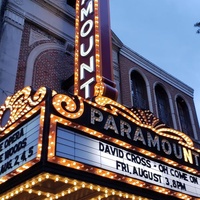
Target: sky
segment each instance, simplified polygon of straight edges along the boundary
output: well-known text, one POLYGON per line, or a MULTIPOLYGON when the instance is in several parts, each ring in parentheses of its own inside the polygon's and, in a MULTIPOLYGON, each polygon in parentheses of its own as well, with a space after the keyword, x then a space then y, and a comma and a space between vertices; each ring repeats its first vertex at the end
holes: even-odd
POLYGON ((200 21, 200 0, 110 0, 111 28, 117 36, 123 43, 125 45, 145 58, 154 64, 194 89, 194 100, 198 118, 200 124, 200 35, 195 32, 199 29, 193 25, 200 21))

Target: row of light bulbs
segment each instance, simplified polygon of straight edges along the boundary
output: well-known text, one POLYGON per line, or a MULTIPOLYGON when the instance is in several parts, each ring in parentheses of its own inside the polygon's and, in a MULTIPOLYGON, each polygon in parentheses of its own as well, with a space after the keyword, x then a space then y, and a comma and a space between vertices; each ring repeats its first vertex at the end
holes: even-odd
POLYGON ((106 198, 110 196, 114 196, 114 195, 119 197, 131 200, 149 200, 146 198, 142 198, 144 197, 137 196, 120 191, 97 185, 80 181, 73 179, 66 178, 61 176, 47 173, 43 173, 31 179, 20 185, 19 185, 11 190, 0 196, 1 200, 8 200, 18 196, 20 194, 24 192, 29 193, 31 200, 31 194, 37 195, 42 197, 46 200, 53 200, 61 198, 66 196, 74 192, 78 192, 79 189, 83 189, 83 188, 98 192, 95 198, 91 198, 91 200, 100 200, 106 198), (50 180, 56 182, 62 182, 63 184, 67 184, 71 185, 71 187, 56 194, 49 192, 45 192, 41 190, 34 189, 34 186, 37 186, 37 184, 41 184, 42 182, 50 180))

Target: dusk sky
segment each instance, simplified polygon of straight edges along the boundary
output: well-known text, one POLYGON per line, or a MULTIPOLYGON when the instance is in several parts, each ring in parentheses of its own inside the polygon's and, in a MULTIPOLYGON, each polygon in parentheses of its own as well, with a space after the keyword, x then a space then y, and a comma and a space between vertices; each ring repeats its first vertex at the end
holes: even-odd
POLYGON ((199 121, 200 121, 200 34, 195 33, 198 28, 193 26, 195 23, 200 21, 200 0, 125 0, 110 0, 111 18, 111 28, 124 44, 151 62, 194 89, 194 100, 199 121))

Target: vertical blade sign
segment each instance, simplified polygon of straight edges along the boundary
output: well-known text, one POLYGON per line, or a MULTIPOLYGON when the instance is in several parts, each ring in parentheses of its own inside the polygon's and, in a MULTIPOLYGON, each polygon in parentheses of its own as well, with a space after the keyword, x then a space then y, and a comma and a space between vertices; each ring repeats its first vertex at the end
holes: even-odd
POLYGON ((100 72, 100 55, 99 38, 98 15, 98 0, 76 0, 76 22, 75 29, 76 27, 75 48, 75 80, 74 91, 75 95, 78 95, 86 99, 94 97, 94 92, 95 84, 101 81, 100 72))
POLYGON ((115 83, 113 81, 112 53, 111 32, 110 27, 110 23, 109 0, 76 0, 76 21, 75 27, 76 31, 75 42, 75 59, 74 63, 75 67, 74 76, 74 94, 82 97, 86 99, 91 99, 98 95, 105 96, 116 100, 118 92, 117 92, 115 83))

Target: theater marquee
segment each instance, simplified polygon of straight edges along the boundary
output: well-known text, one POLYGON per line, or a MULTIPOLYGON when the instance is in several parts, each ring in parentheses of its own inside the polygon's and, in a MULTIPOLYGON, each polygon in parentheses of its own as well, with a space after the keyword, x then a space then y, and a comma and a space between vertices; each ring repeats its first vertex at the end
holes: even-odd
POLYGON ((27 87, 22 90, 18 91, 15 95, 7 98, 4 104, 0 108, 0 184, 4 183, 11 178, 16 176, 27 170, 32 166, 39 162, 41 158, 42 144, 42 136, 44 118, 45 106, 45 102, 46 88, 42 87, 36 92, 33 91, 31 87, 27 87))
POLYGON ((139 154, 128 149, 124 149, 118 146, 112 145, 108 143, 99 141, 98 139, 94 139, 77 133, 73 131, 67 130, 59 127, 57 128, 56 145, 56 150, 55 154, 58 157, 69 159, 82 163, 96 167, 101 171, 101 169, 105 169, 112 172, 128 177, 142 181, 146 183, 146 185, 151 184, 174 190, 180 192, 195 196, 200 196, 200 178, 193 174, 188 173, 184 171, 156 161, 144 155, 139 154))
MULTIPOLYGON (((195 147, 192 140, 185 134, 165 126, 151 112, 132 108, 128 108, 115 101, 117 94, 111 76, 111 50, 108 29, 102 26, 105 22, 103 11, 108 11, 107 0, 76 0, 76 19, 75 56, 74 95, 68 95, 60 94, 43 87, 35 91, 30 86, 19 91, 14 95, 7 98, 4 104, 0 108, 0 199, 21 199, 21 197, 29 199, 62 199, 69 195, 69 199, 74 199, 72 194, 79 190, 82 195, 84 189, 91 196, 96 193, 95 199, 105 199, 109 195, 114 198, 135 199, 132 189, 144 190, 162 197, 174 197, 179 199, 200 200, 200 150, 195 147), (75 181, 73 176, 83 173, 88 176, 105 182, 110 181, 109 189, 105 187, 102 191, 102 186, 95 186, 90 183, 85 183, 80 176, 75 181), (131 194, 116 191, 112 188, 119 183, 131 188, 131 194), (54 190, 60 186, 59 191, 54 190), (94 194, 89 192, 94 189, 94 194), (105 43, 108 45, 107 51, 105 43)), ((107 12, 104 13, 108 19, 107 12)))
POLYGON ((96 175, 127 183, 139 187, 157 191, 161 193, 179 197, 180 199, 187 198, 191 196, 200 197, 200 183, 199 173, 200 155, 200 150, 195 148, 191 139, 185 134, 167 127, 163 124, 148 111, 144 111, 135 109, 129 109, 106 97, 99 96, 95 98, 95 102, 91 102, 78 97, 71 97, 59 94, 53 97, 54 112, 51 115, 51 121, 52 127, 50 131, 49 144, 51 144, 49 149, 48 156, 49 161, 57 163, 61 165, 96 174, 96 175))
POLYGON ((1 126, 0 153, 0 186, 4 187, 4 183, 8 182, 10 178, 17 176, 30 169, 37 164, 40 171, 47 161, 48 162, 71 169, 81 171, 118 182, 122 182, 133 186, 150 190, 165 195, 174 196, 181 199, 197 199, 200 195, 200 173, 199 169, 200 159, 200 150, 195 148, 191 139, 185 134, 169 128, 160 122, 151 112, 127 108, 108 97, 98 96, 92 102, 77 96, 70 96, 49 91, 45 88, 41 88, 36 92, 32 91, 31 87, 27 87, 7 99, 4 105, 0 107, 1 126))
POLYGON ((0 178, 10 173, 32 160, 37 158, 38 145, 39 137, 39 130, 40 126, 39 119, 39 115, 31 120, 23 126, 18 129, 10 135, 6 137, 0 143, 0 178))

